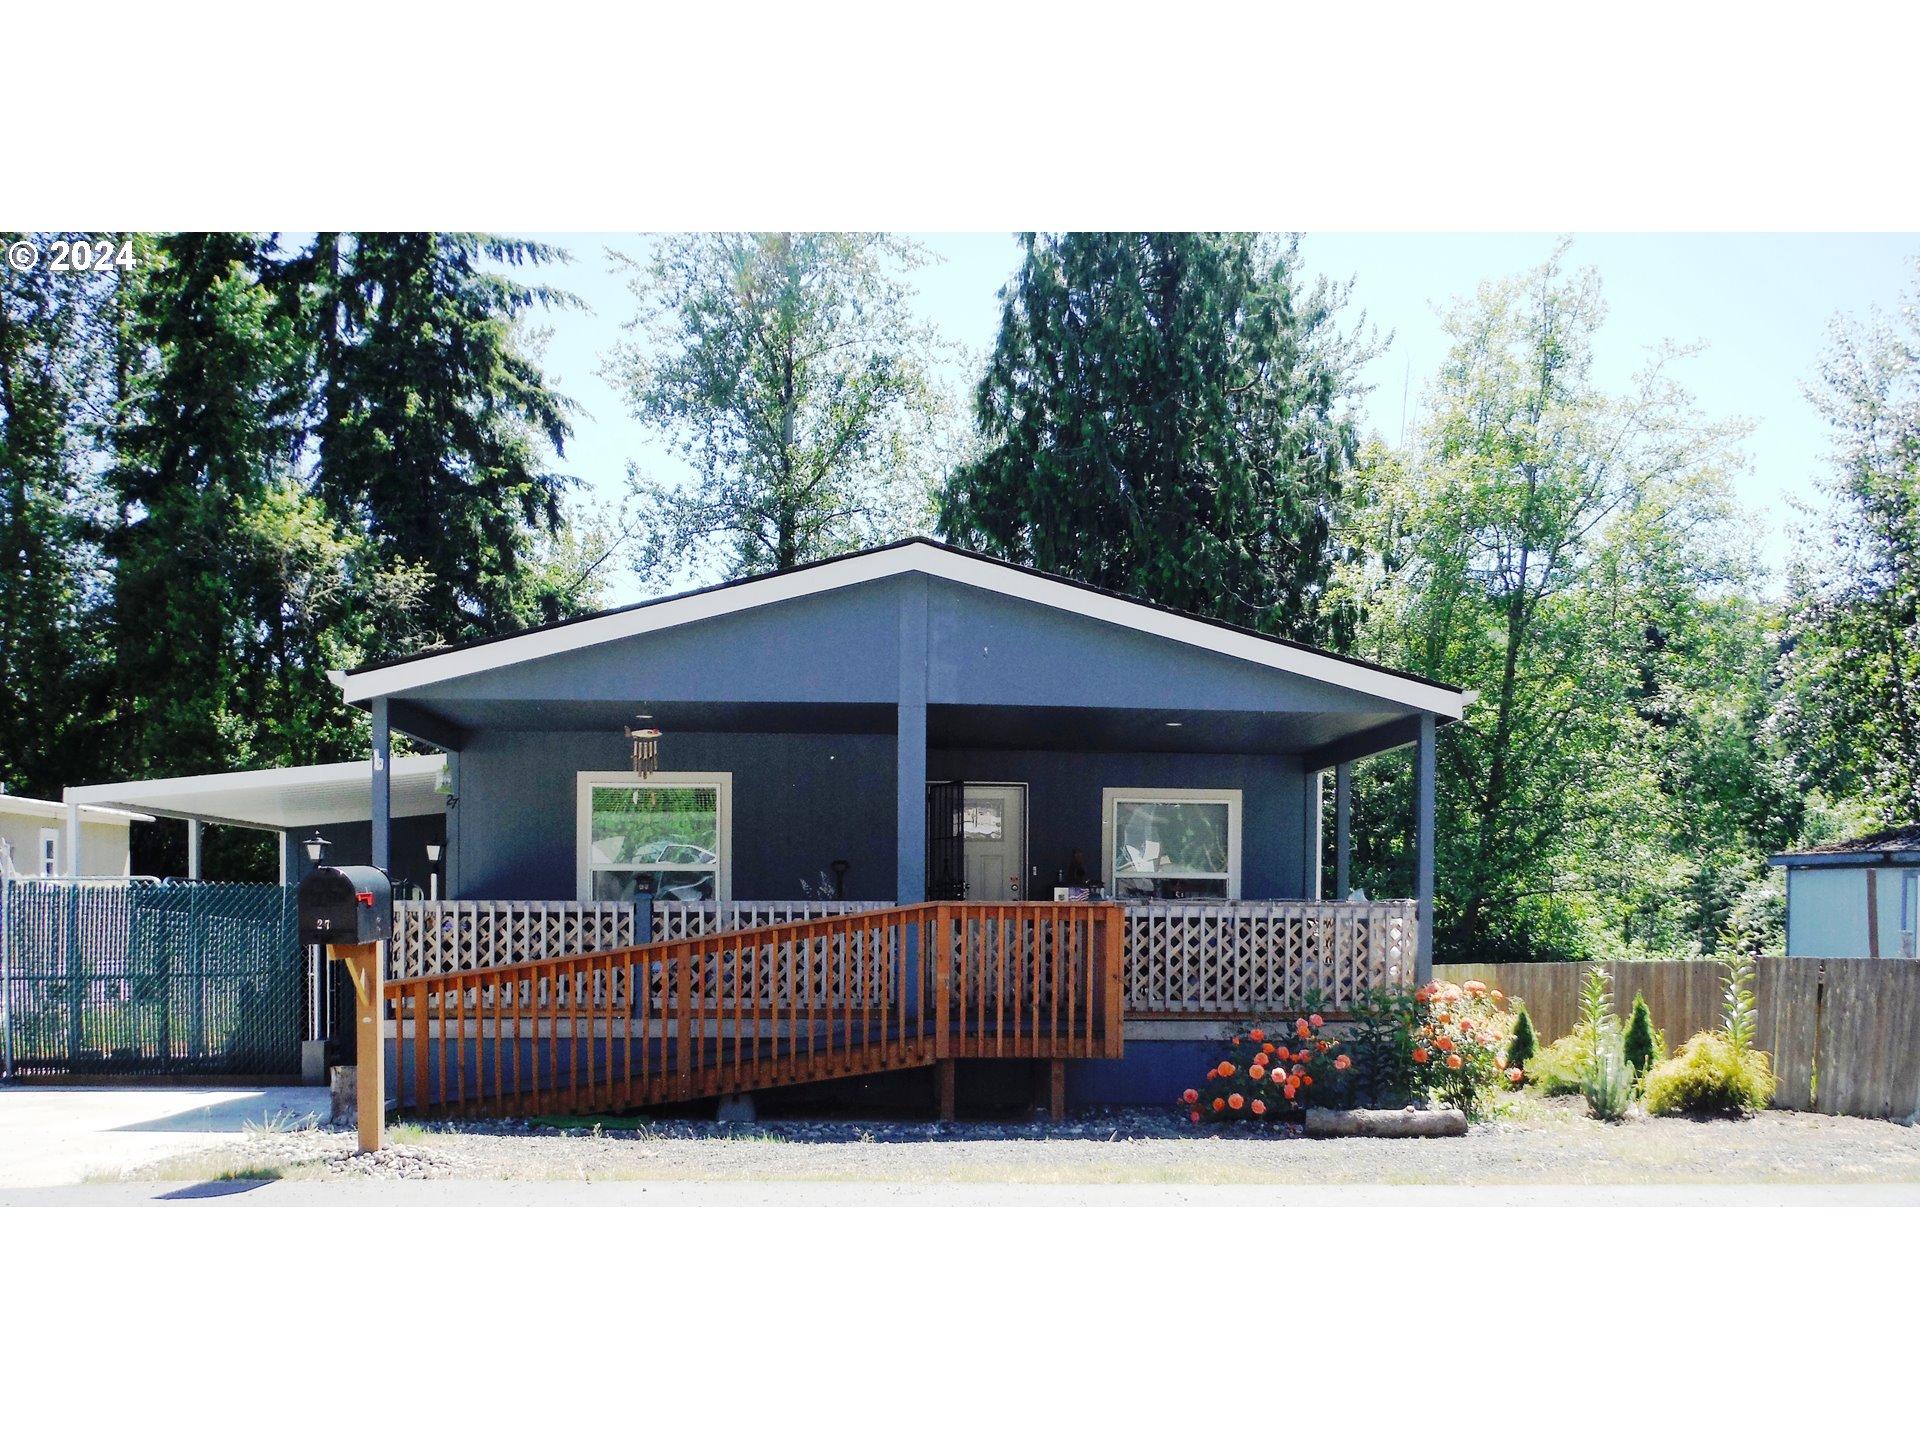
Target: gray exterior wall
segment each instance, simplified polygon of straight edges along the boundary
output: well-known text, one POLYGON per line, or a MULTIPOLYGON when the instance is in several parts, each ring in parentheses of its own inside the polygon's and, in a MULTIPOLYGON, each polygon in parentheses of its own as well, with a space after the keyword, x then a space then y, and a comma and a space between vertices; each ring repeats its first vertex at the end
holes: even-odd
MULTIPOLYGON (((732 895, 746 899, 798 899, 802 879, 815 886, 835 858, 849 861, 845 892, 850 899, 892 899, 894 868, 894 743, 891 735, 668 734, 662 738, 661 771, 727 771, 732 773, 732 895)), ((618 733, 500 731, 480 736, 462 754, 459 801, 461 854, 455 898, 574 899, 577 891, 577 775, 583 771, 619 771, 630 765, 630 751, 618 733)))
MULTIPOLYGON (((732 894, 737 899, 794 899, 838 858, 850 861, 845 890, 849 899, 895 899, 894 737, 890 735, 669 734, 662 738, 662 771, 727 771, 733 775, 732 894)), ((1243 790, 1242 892, 1249 898, 1286 898, 1304 895, 1304 783, 1296 758, 1264 756, 934 750, 927 761, 930 779, 1025 781, 1029 786, 1029 851, 1045 896, 1077 846, 1098 876, 1103 787, 1131 785, 1243 790)), ((619 734, 501 731, 478 736, 461 757, 458 814, 460 847, 451 898, 572 899, 577 891, 577 775, 583 771, 620 771, 630 758, 619 734)), ((397 846, 407 846, 409 820, 396 821, 397 846)))
POLYGON ((1874 872, 1878 918, 1877 932, 1880 957, 1898 957, 1912 952, 1906 949, 1904 930, 1916 918, 1901 914, 1905 876, 1915 867, 1836 865, 1788 868, 1787 873, 1787 955, 1792 956, 1867 958, 1870 954, 1866 879, 1870 867, 1874 872))
POLYGON ((1242 791, 1242 898, 1303 898, 1305 862, 1305 778, 1297 757, 1150 753, 1115 754, 997 750, 934 750, 929 756, 929 779, 983 782, 1024 782, 1029 785, 1028 846, 1031 869, 1037 871, 1037 887, 1027 891, 1033 898, 1049 899, 1059 871, 1067 868, 1074 848, 1082 850, 1091 879, 1101 878, 1104 788, 1146 786, 1184 789, 1237 789, 1242 791))

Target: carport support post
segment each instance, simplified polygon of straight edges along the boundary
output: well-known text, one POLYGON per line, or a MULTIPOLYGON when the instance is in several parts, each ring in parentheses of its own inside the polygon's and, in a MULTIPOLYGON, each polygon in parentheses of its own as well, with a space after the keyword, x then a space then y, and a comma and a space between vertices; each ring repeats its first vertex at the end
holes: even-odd
POLYGON ((1345 901, 1351 893, 1350 876, 1351 841, 1350 826, 1351 791, 1351 762, 1342 762, 1335 766, 1335 901, 1345 901))
POLYGON ((1420 715, 1415 761, 1416 820, 1416 898, 1417 902, 1416 981, 1423 986, 1431 982, 1434 920, 1436 803, 1435 782, 1436 760, 1436 724, 1432 712, 1420 715))
POLYGON ((391 877, 391 808, 390 737, 388 699, 378 696, 371 701, 372 751, 371 758, 371 864, 391 877))
POLYGON ((358 1147, 361 1153, 375 1153, 382 1147, 384 1119, 383 948, 379 943, 330 947, 330 953, 347 967, 356 992, 355 1058, 358 1147))
POLYGON ((202 821, 190 819, 187 822, 187 878, 197 880, 201 878, 202 860, 202 821))

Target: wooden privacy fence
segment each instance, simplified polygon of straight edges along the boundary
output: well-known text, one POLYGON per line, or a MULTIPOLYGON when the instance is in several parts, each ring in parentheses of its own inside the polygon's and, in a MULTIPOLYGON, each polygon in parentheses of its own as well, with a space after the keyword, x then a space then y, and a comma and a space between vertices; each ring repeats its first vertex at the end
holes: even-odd
POLYGON ((1126 908, 1127 1006, 1129 1014, 1145 1017, 1180 1015, 1263 1016, 1301 1007, 1312 991, 1327 1010, 1346 1010, 1363 990, 1411 981, 1417 942, 1416 906, 1410 901, 1356 902, 1235 901, 1222 904, 1153 903, 1126 908))
MULTIPOLYGON (((1920 961, 1898 958, 1759 957, 1755 966, 1756 1046, 1771 1055, 1778 1082, 1774 1104, 1781 1108, 1899 1119, 1920 1113, 1920 961)), ((1654 1025, 1664 1031, 1670 1052, 1698 1031, 1716 1029, 1723 1023, 1725 970, 1717 960, 1616 962, 1603 965, 1611 975, 1615 1009, 1624 1019, 1637 991, 1645 994, 1654 1025)), ((1543 1043, 1571 1033, 1579 1022, 1579 994, 1586 966, 1574 964, 1436 965, 1435 978, 1461 982, 1475 978, 1525 1003, 1543 1043)))
POLYGON ((1118 1058, 1122 1043, 1121 930, 1116 907, 1097 905, 996 906, 930 903, 456 972, 398 978, 386 984, 393 1017, 395 1090, 402 1106, 417 1113, 524 1114, 551 1108, 609 1109, 902 1069, 957 1057, 1118 1058))

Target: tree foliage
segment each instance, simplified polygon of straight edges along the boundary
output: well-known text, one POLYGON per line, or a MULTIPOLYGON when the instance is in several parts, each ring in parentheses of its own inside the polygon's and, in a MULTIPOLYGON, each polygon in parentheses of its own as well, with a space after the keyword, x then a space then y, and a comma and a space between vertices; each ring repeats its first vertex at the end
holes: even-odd
MULTIPOLYGON (((1605 313, 1596 274, 1567 272, 1560 254, 1513 280, 1486 284, 1445 316, 1451 348, 1427 395, 1425 420, 1408 452, 1369 451, 1349 511, 1354 550, 1341 587, 1370 656, 1479 692, 1462 723, 1442 731, 1436 953, 1474 959, 1581 955, 1649 902, 1685 886, 1684 861, 1673 842, 1664 731, 1695 702, 1693 664, 1713 647, 1715 626, 1739 618, 1718 601, 1742 577, 1722 477, 1737 429, 1704 423, 1669 373, 1675 354, 1655 356, 1626 395, 1607 395, 1592 381, 1592 345, 1605 313)), ((1405 762, 1372 769, 1363 797, 1377 812, 1407 813, 1405 762)), ((1399 869, 1406 849, 1396 837, 1393 853, 1364 857, 1399 869)))
POLYGON ((1354 459, 1357 436, 1346 406, 1364 350, 1334 328, 1346 290, 1299 278, 1296 247, 1246 234, 1131 233, 1026 234, 1020 271, 1004 291, 1000 333, 975 403, 983 453, 956 473, 941 498, 940 530, 959 544, 1155 602, 1294 638, 1322 638, 1322 601, 1332 562, 1331 527, 1343 477, 1354 459))
POLYGON ((1837 320, 1812 398, 1831 425, 1833 466, 1823 483, 1825 511, 1804 529, 1790 582, 1785 695, 1778 728, 1804 782, 1830 796, 1856 798, 1883 825, 1909 824, 1920 818, 1920 272, 1917 268, 1914 295, 1899 325, 1881 316, 1865 322, 1837 320))
POLYGON ((926 259, 919 247, 896 237, 861 234, 719 233, 657 237, 645 261, 622 257, 640 313, 629 327, 636 338, 611 356, 606 375, 627 395, 635 417, 663 432, 692 469, 688 483, 633 474, 645 534, 635 565, 644 581, 716 564, 727 576, 776 571, 926 529, 946 407, 931 377, 937 347, 932 329, 913 318, 907 276, 926 259))

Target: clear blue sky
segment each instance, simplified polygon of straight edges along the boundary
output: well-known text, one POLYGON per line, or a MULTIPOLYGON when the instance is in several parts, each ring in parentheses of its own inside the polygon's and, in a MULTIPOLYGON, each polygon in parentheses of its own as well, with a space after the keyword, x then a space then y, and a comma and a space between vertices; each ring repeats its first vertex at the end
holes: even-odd
MULTIPOLYGON (((1775 567, 1785 560, 1790 516, 1782 500, 1810 497, 1828 451, 1824 424, 1800 389, 1813 379, 1834 316, 1896 311, 1914 289, 1920 234, 1576 234, 1567 261, 1599 270, 1610 312, 1597 340, 1596 367, 1601 384, 1618 389, 1660 341, 1706 342, 1677 372, 1709 418, 1748 418, 1757 424, 1745 447, 1747 466, 1735 481, 1740 501, 1756 515, 1760 558, 1775 567)), ((1394 440, 1402 431, 1402 401, 1417 416, 1421 387, 1445 351, 1436 309, 1481 282, 1540 264, 1556 241, 1552 234, 1306 234, 1300 248, 1307 270, 1354 282, 1348 319, 1360 311, 1394 342, 1367 370, 1366 424, 1394 440)), ((560 389, 584 406, 563 467, 609 500, 622 494, 629 460, 655 473, 669 473, 676 462, 595 372, 634 306, 604 256, 609 243, 632 253, 646 243, 631 235, 538 235, 571 251, 573 262, 541 277, 578 293, 591 310, 552 317, 546 362, 560 389)), ((916 274, 922 314, 977 356, 989 349, 999 320, 998 291, 1017 265, 1018 246, 1005 234, 919 235, 939 260, 916 274)), ((610 576, 612 604, 642 597, 630 575, 610 576)))

